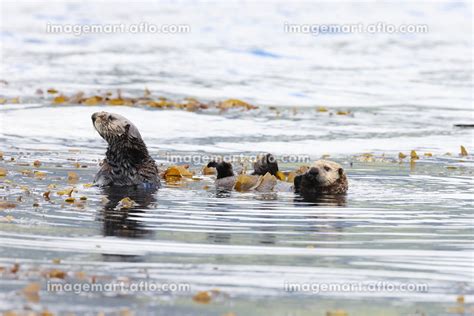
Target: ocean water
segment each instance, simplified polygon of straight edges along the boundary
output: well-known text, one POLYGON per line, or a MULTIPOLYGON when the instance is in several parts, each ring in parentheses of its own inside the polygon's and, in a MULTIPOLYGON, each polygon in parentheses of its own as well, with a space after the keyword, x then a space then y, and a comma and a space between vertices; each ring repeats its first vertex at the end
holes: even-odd
POLYGON ((0 208, 0 311, 49 311, 61 315, 71 312, 80 315, 107 314, 226 315, 324 315, 344 311, 349 315, 464 315, 474 313, 473 264, 473 130, 454 126, 474 123, 472 104, 472 4, 468 2, 296 2, 128 2, 91 1, 65 2, 1 1, 1 12, 0 127, 0 167, 8 173, 0 179, 0 200, 15 204, 15 208, 0 208), (208 155, 239 155, 249 157, 266 151, 276 155, 284 171, 327 155, 343 165, 351 184, 344 201, 302 202, 289 192, 270 194, 242 193, 218 194, 213 187, 213 177, 200 174, 208 155), (166 184, 156 192, 112 191, 90 186, 107 146, 91 125, 90 114, 103 110, 122 114, 134 122, 162 171, 172 164, 170 157, 193 158, 188 162, 197 177, 166 184), (83 90, 87 96, 120 90, 123 96, 139 97, 147 87, 153 98, 164 97, 178 101, 190 96, 209 103, 236 97, 259 107, 255 110, 203 111, 164 110, 144 107, 53 104, 52 95, 35 93, 53 88, 69 96, 83 90), (190 25, 191 32, 178 34, 46 34, 46 24, 142 23, 190 25), (321 35, 284 32, 284 24, 358 23, 417 24, 429 25, 429 33, 334 33, 321 35), (48 283, 170 283, 190 285, 185 291, 48 292, 48 283), (342 289, 327 291, 315 288, 333 284, 384 285, 383 289, 342 289), (128 196, 138 203, 130 209, 117 208, 118 201, 128 196), (202 303, 192 297, 205 290, 212 295, 210 302, 202 303), (21 290, 33 283, 42 286, 38 296, 21 290), (74 203, 65 202, 67 196, 57 194, 74 187, 74 203), (306 290, 288 291, 289 282, 307 286, 306 290), (282 162, 289 155, 304 158, 306 162, 282 162), (422 285, 418 291, 400 291, 403 285, 422 285), (410 163, 410 151, 415 150, 420 159, 410 163), (468 156, 460 156, 460 145, 467 150, 468 156), (400 162, 399 151, 408 156, 400 162), (42 195, 50 190, 49 201, 42 195), (67 179, 73 171, 78 178, 67 179))

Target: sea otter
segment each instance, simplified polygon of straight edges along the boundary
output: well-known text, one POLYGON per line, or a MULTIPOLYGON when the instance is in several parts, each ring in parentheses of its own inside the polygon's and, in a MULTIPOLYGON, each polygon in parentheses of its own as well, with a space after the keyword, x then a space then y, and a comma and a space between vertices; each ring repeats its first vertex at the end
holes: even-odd
POLYGON ((228 162, 224 161, 218 162, 212 161, 207 164, 207 168, 215 168, 217 172, 217 177, 215 183, 217 189, 221 190, 225 190, 229 191, 233 189, 237 179, 234 174, 232 165, 228 162))
MULTIPOLYGON (((325 160, 316 161, 302 174, 297 175, 294 179, 293 186, 286 183, 279 182, 270 189, 274 191, 286 191, 291 190, 307 198, 312 197, 316 197, 324 195, 338 195, 345 194, 348 189, 348 181, 345 173, 342 167, 336 162, 325 160)), ((207 167, 215 167, 217 171, 216 187, 220 189, 232 190, 234 186, 236 179, 233 173, 231 164, 227 162, 210 162, 207 167)), ((251 175, 260 176, 267 174, 276 175, 279 169, 275 158, 270 154, 266 154, 257 161, 254 165, 254 171, 251 175)))
MULTIPOLYGON (((209 168, 215 168, 217 172, 217 177, 215 183, 217 189, 224 190, 232 190, 234 187, 238 177, 234 175, 232 164, 228 162, 224 161, 210 161, 207 166, 209 168)), ((254 170, 252 175, 256 179, 253 181, 257 182, 258 176, 261 175, 265 175, 267 172, 274 176, 275 176, 278 171, 278 165, 274 156, 270 154, 265 154, 267 155, 260 156, 258 160, 254 164, 254 170)))
POLYGON ((150 156, 146 146, 138 130, 134 124, 124 117, 115 113, 101 112, 97 112, 91 116, 94 127, 102 138, 108 143, 106 155, 94 180, 94 184, 101 186, 126 186, 141 185, 152 188, 160 186, 159 173, 154 160, 150 156))
POLYGON ((277 179, 269 173, 268 173, 262 177, 255 174, 247 175, 245 181, 245 185, 240 185, 242 182, 241 181, 239 185, 238 177, 234 175, 233 168, 229 162, 223 161, 218 162, 212 161, 207 165, 208 169, 209 167, 216 168, 217 172, 217 177, 215 183, 216 188, 220 191, 230 191, 234 189, 241 191, 249 191, 268 192, 273 191, 277 183, 277 179))
POLYGON ((276 176, 279 170, 278 164, 276 159, 272 154, 268 153, 264 155, 261 155, 253 165, 254 169, 253 175, 265 175, 267 172, 274 176, 276 176))
POLYGON ((304 174, 296 176, 294 180, 294 189, 296 193, 299 193, 303 196, 334 195, 344 194, 348 191, 348 181, 343 168, 336 162, 325 160, 318 160, 313 163, 304 174))

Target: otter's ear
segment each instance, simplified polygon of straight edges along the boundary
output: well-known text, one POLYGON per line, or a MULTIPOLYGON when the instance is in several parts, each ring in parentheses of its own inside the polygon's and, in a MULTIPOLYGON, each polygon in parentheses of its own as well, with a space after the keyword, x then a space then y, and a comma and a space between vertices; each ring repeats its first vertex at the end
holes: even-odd
POLYGON ((339 168, 338 171, 339 176, 341 176, 345 173, 344 172, 343 168, 339 168))
POLYGON ((126 124, 125 127, 125 134, 133 138, 141 139, 141 136, 138 130, 135 126, 130 124, 126 124))
POLYGON ((294 178, 294 189, 296 193, 299 193, 301 188, 302 177, 304 176, 301 175, 299 175, 294 178))

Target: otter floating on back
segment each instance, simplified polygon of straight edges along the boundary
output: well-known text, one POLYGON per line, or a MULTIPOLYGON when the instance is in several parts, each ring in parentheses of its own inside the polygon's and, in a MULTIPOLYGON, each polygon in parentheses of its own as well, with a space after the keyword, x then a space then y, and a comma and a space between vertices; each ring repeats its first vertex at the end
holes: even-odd
POLYGON ((94 127, 102 138, 107 141, 108 145, 106 156, 102 163, 99 171, 94 180, 94 184, 101 186, 126 186, 143 185, 146 187, 154 188, 159 187, 160 183, 158 169, 154 161, 150 156, 146 146, 138 130, 134 124, 124 117, 117 114, 105 112, 97 112, 92 115, 92 119, 94 127))
MULTIPOLYGON (((325 160, 318 160, 311 165, 306 172, 295 177, 293 185, 289 187, 286 185, 277 185, 272 188, 273 191, 284 191, 291 190, 307 198, 328 195, 341 195, 346 193, 348 189, 348 182, 347 177, 342 167, 336 162, 325 160)), ((217 169, 216 188, 226 190, 232 190, 235 184, 236 178, 233 172, 231 163, 225 162, 210 162, 207 167, 213 167, 217 169)), ((262 176, 268 173, 275 176, 278 171, 278 165, 274 156, 270 154, 266 154, 257 161, 254 165, 254 171, 251 175, 262 176)))

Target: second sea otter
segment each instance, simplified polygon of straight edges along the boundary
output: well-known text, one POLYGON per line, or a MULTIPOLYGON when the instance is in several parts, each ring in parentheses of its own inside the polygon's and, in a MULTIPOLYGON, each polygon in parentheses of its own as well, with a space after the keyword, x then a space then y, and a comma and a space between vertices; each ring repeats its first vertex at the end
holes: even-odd
MULTIPOLYGON (((291 190, 302 195, 307 197, 311 196, 336 195, 345 194, 348 189, 348 180, 344 170, 341 165, 333 161, 323 160, 317 160, 310 165, 305 172, 296 176, 292 185, 287 186, 281 185, 276 185, 270 188, 270 191, 291 190)), ((214 167, 217 171, 216 188, 226 190, 231 190, 234 188, 237 178, 234 174, 231 163, 225 162, 213 162, 208 163, 208 167, 214 167)), ((254 165, 254 171, 251 175, 258 176, 263 176, 266 174, 276 175, 279 170, 278 165, 274 156, 270 154, 266 154, 257 161, 254 165)))

